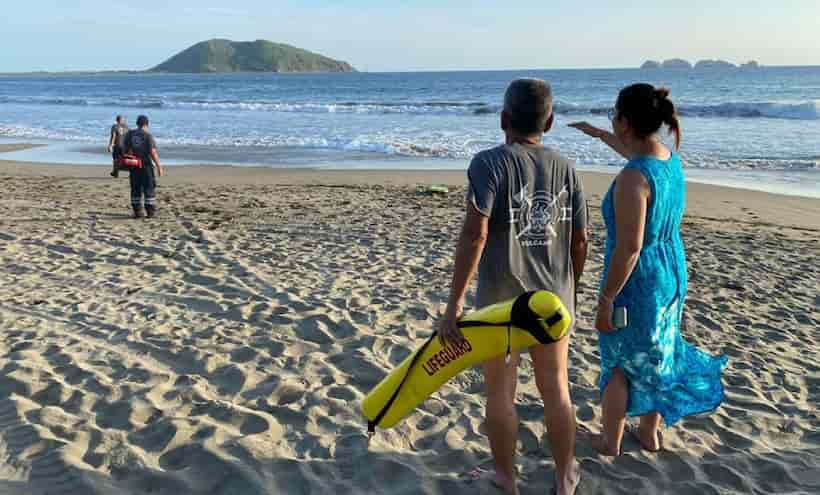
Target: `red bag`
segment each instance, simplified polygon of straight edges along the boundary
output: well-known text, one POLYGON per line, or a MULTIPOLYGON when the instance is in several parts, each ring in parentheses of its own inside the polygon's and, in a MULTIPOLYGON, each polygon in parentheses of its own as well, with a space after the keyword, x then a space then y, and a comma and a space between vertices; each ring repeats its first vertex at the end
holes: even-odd
POLYGON ((124 154, 119 158, 118 166, 127 169, 138 169, 143 167, 142 160, 138 157, 132 154, 124 154))

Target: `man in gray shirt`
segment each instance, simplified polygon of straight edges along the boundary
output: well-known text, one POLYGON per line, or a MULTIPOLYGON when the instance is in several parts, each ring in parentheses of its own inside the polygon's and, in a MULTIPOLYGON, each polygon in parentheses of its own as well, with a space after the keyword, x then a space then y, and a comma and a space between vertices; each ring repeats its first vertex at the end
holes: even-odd
POLYGON ((117 178, 119 173, 118 162, 123 153, 125 135, 127 134, 129 130, 125 122, 125 118, 121 115, 116 115, 116 123, 111 127, 108 148, 108 152, 112 154, 112 170, 110 174, 113 177, 117 178))
MULTIPOLYGON (((448 305, 438 329, 443 342, 455 343, 464 338, 456 324, 463 311, 465 294, 472 279, 478 271, 478 307, 517 297, 527 291, 543 289, 555 292, 574 316, 576 285, 583 271, 587 253, 587 209, 581 184, 573 164, 556 152, 541 145, 542 135, 551 129, 554 119, 551 88, 545 81, 523 78, 513 82, 506 91, 501 124, 506 136, 506 144, 476 154, 468 170, 469 187, 466 217, 457 248, 454 273, 448 305)), ((555 490, 560 495, 574 493, 580 479, 580 469, 574 458, 576 424, 568 386, 568 336, 555 344, 535 346, 529 350, 533 362, 537 387, 543 399, 548 434, 556 465, 555 490)), ((504 356, 486 362, 483 367, 488 394, 486 410, 488 433, 495 464, 494 483, 509 494, 517 494, 515 462, 518 422, 514 403, 519 355, 515 352, 507 362, 504 356)))

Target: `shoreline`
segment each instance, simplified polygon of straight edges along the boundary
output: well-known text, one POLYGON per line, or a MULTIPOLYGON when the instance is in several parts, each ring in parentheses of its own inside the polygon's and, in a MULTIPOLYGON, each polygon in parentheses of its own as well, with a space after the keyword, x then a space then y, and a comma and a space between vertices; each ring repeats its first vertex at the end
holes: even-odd
MULTIPOLYGON (((177 165, 166 167, 167 176, 159 179, 160 186, 182 184, 248 186, 263 183, 293 186, 390 186, 413 187, 420 185, 438 184, 458 188, 466 186, 466 172, 459 170, 351 169, 299 168, 276 168, 260 166, 204 165, 177 165)), ((771 193, 688 181, 687 186, 688 199, 687 216, 716 221, 729 220, 756 225, 774 225, 816 231, 820 230, 820 199, 771 193)), ((85 165, 27 163, 0 159, 0 176, 21 177, 50 177, 68 180, 115 180, 107 176, 108 165, 91 166, 85 165)), ((581 171, 580 175, 591 207, 597 209, 615 174, 581 171)), ((123 181, 122 187, 127 189, 127 182, 123 181)))
POLYGON ((0 145, 0 153, 12 153, 46 146, 48 145, 43 144, 23 143, 4 143, 0 145))
MULTIPOLYGON (((224 148, 181 151, 173 148, 162 154, 164 164, 173 169, 189 166, 220 167, 243 169, 347 171, 409 172, 426 174, 454 172, 464 174, 469 160, 407 157, 393 155, 347 154, 336 150, 273 148, 262 162, 253 155, 245 155, 238 161, 229 160, 237 151, 224 148)), ((820 170, 798 170, 788 171, 745 169, 715 169, 687 167, 685 171, 687 184, 699 184, 799 198, 820 199, 820 170)), ((108 167, 109 155, 101 151, 101 147, 68 142, 31 141, 18 143, 9 138, 0 138, 0 164, 23 164, 48 167, 80 166, 89 168, 108 167)), ((578 164, 579 172, 587 174, 594 173, 612 176, 621 169, 617 166, 578 164)))

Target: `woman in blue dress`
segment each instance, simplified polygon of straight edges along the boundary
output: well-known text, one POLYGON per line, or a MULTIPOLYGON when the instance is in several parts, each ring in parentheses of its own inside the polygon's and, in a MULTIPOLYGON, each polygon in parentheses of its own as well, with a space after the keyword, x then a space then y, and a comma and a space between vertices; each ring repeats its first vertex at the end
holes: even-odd
POLYGON ((599 333, 601 372, 599 385, 603 399, 602 433, 593 438, 594 447, 603 455, 619 455, 627 416, 640 416, 639 425, 631 430, 646 450, 657 451, 663 448, 660 426, 661 418, 669 427, 685 416, 715 410, 724 398, 721 376, 727 358, 710 356, 685 341, 680 330, 687 283, 686 257, 680 231, 685 205, 685 185, 681 162, 676 152, 667 148, 658 135, 664 124, 674 136, 677 150, 680 146, 681 130, 675 106, 669 98, 669 91, 646 84, 635 84, 622 90, 610 115, 614 133, 599 129, 583 122, 570 125, 602 141, 629 160, 617 177, 604 199, 602 210, 607 229, 605 260, 595 325, 599 333), (626 312, 625 320, 617 329, 612 317, 626 312))

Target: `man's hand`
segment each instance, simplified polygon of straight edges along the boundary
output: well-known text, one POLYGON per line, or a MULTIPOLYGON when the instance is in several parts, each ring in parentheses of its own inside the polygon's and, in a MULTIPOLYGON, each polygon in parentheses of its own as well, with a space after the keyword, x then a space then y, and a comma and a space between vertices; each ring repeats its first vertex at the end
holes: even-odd
POLYGON ((108 153, 112 153, 113 149, 113 146, 111 145, 110 144, 107 148, 108 153))
POLYGON ((568 124, 569 127, 576 129, 594 138, 599 139, 603 138, 608 132, 608 131, 598 128, 592 125, 587 122, 583 121, 584 122, 576 122, 568 124))
POLYGON ((459 304, 454 307, 448 306, 444 314, 441 318, 438 325, 438 335, 442 346, 459 344, 464 341, 464 337, 457 324, 463 313, 463 305, 459 304))
POLYGON ((164 170, 162 166, 158 164, 156 166, 156 172, 158 177, 162 177, 164 174, 164 170))

